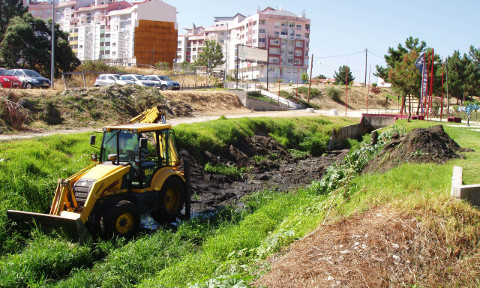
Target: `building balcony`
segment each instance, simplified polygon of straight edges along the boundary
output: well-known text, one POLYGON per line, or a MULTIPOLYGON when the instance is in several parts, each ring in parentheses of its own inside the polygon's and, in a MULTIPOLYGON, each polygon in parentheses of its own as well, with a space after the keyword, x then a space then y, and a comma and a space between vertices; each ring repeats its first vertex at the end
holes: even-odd
POLYGON ((70 41, 70 43, 69 41, 70 45, 78 45, 78 41, 70 41))

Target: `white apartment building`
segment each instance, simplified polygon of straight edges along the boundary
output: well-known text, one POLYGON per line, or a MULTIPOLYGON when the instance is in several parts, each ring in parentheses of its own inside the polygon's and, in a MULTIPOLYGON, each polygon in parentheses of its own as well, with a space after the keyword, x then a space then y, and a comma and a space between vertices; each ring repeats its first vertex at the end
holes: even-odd
POLYGON ((215 17, 214 25, 205 28, 201 27, 194 27, 190 29, 186 29, 187 33, 179 36, 177 50, 177 63, 188 62, 194 62, 204 47, 205 40, 215 40, 222 45, 223 53, 226 61, 224 67, 229 75, 235 75, 237 63, 236 48, 240 45, 268 50, 268 63, 259 62, 239 61, 239 78, 244 79, 258 79, 266 82, 268 66, 268 76, 272 82, 281 79, 285 82, 296 82, 299 74, 307 73, 309 62, 309 51, 310 21, 303 12, 301 16, 279 8, 268 7, 262 10, 257 10, 256 14, 246 17, 240 13, 230 17, 215 17))
POLYGON ((178 25, 176 21, 176 8, 160 0, 149 0, 131 3, 126 1, 104 0, 57 0, 58 2, 55 6, 55 20, 63 31, 69 32, 69 38, 70 46, 80 60, 108 60, 114 63, 126 65, 141 64, 153 65, 159 62, 167 62, 172 66, 175 57, 178 32, 178 25))

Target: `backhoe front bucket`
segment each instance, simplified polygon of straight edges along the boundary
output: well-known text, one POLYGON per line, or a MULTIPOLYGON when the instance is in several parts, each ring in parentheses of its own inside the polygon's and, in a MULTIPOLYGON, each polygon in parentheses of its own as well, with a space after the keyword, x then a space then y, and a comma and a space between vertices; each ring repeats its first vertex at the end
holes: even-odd
POLYGON ((7 210, 7 215, 9 219, 19 224, 25 223, 32 224, 34 223, 41 228, 48 231, 55 228, 62 228, 70 235, 75 239, 77 239, 82 243, 92 240, 90 233, 80 218, 76 219, 72 219, 60 216, 30 212, 21 211, 13 210, 7 210))

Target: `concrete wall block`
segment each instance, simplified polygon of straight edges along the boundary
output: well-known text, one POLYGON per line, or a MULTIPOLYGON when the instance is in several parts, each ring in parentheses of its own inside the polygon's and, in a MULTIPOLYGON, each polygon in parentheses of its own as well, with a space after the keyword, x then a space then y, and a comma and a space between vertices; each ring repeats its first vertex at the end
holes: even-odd
POLYGON ((462 167, 458 166, 454 166, 453 171, 452 177, 451 192, 451 196, 456 198, 461 199, 461 191, 460 189, 463 183, 462 176, 463 171, 462 167))
POLYGON ((460 193, 461 197, 460 198, 467 201, 473 205, 478 206, 480 206, 480 184, 475 184, 473 185, 462 185, 460 188, 460 193))

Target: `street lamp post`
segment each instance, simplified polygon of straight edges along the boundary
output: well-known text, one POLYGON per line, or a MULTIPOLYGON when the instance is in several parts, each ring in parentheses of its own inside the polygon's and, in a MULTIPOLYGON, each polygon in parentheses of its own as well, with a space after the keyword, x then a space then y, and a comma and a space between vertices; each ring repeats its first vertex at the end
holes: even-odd
POLYGON ((54 63, 55 63, 54 59, 55 39, 55 0, 52 0, 52 19, 51 30, 52 28, 51 35, 51 87, 53 90, 54 86, 54 63))

